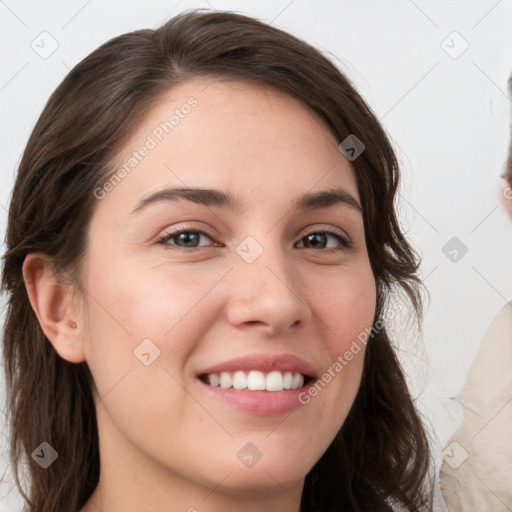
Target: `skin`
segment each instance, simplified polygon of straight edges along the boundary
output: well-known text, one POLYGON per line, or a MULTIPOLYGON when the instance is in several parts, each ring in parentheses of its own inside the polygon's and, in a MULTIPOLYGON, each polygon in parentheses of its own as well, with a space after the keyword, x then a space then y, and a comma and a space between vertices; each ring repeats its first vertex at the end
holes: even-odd
MULTIPOLYGON (((70 290, 53 279, 40 254, 28 255, 23 270, 32 305, 47 336, 61 357, 73 362, 87 361, 94 378, 100 439, 101 473, 99 485, 81 512, 230 510, 298 512, 305 476, 327 448, 345 420, 360 384, 364 351, 360 351, 312 401, 286 414, 270 416, 247 413, 211 397, 196 377, 198 370, 247 354, 292 354, 311 362, 318 377, 343 355, 357 335, 372 325, 375 310, 376 286, 366 250, 362 215, 355 207, 342 203, 301 212, 293 210, 293 199, 308 193, 340 187, 359 202, 354 170, 337 148, 338 142, 324 124, 300 102, 274 90, 246 84, 193 80, 168 93, 140 123, 118 159, 124 163, 162 121, 193 96, 199 103, 131 172, 98 203, 88 231, 88 250, 80 271, 80 284, 87 292, 74 301, 70 290), (206 206, 185 200, 157 202, 131 214, 141 199, 165 187, 215 188, 236 195, 245 210, 241 213, 219 206, 206 206), (201 237, 200 246, 183 253, 176 237, 163 244, 157 240, 173 229, 206 230, 212 238, 201 237), (148 337, 160 350, 160 356, 147 367, 133 355, 138 345, 148 337), (235 250, 248 235, 254 238, 264 251, 253 263, 247 263, 235 250), (249 441, 263 454, 251 469, 242 464, 236 454, 249 441), (305 236, 332 228, 351 243, 345 248, 334 235, 322 236, 319 245, 311 246, 305 236)), ((66 453, 57 460, 65 463, 66 453)))
POLYGON ((500 198, 501 203, 504 208, 511 217, 512 215, 512 185, 507 178, 503 178, 502 183, 500 198))

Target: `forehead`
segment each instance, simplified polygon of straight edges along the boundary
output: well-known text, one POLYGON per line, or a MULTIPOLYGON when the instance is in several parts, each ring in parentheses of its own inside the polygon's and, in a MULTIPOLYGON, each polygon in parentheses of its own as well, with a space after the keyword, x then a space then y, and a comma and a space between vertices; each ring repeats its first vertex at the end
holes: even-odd
POLYGON ((352 166, 339 152, 337 139, 316 114, 301 102, 273 88, 244 83, 209 80, 204 79, 187 82, 165 94, 140 122, 120 153, 115 165, 126 170, 121 181, 108 195, 107 200, 124 202, 127 209, 141 196, 165 185, 236 189, 237 193, 256 199, 263 194, 267 201, 274 199, 282 202, 284 196, 296 196, 306 191, 342 185, 357 198, 357 186, 352 166))

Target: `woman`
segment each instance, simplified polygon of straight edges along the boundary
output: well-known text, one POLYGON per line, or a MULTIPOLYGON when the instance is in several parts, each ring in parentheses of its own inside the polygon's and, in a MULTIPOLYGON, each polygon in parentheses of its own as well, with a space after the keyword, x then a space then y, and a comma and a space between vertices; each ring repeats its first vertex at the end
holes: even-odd
POLYGON ((76 66, 52 95, 34 130, 21 161, 11 201, 3 280, 10 301, 4 333, 4 356, 9 388, 14 468, 24 453, 29 456, 31 487, 26 497, 30 511, 197 510, 302 511, 430 509, 430 494, 425 480, 430 462, 427 439, 384 325, 392 292, 405 291, 419 314, 420 302, 417 258, 400 230, 393 205, 399 177, 395 155, 378 121, 346 78, 318 51, 288 34, 250 18, 229 13, 190 12, 173 18, 159 29, 134 32, 109 41, 76 66))
MULTIPOLYGON (((464 407, 464 415, 462 424, 452 437, 443 453, 444 462, 441 471, 441 482, 444 499, 450 510, 490 510, 497 512, 512 510, 512 374, 510 370, 512 363, 512 303, 507 303, 497 315, 487 332, 468 374, 464 387, 457 397, 457 401, 464 407)), ((512 141, 511 141, 501 197, 506 210, 512 215, 512 141)), ((512 77, 509 81, 509 90, 512 94, 512 77)))

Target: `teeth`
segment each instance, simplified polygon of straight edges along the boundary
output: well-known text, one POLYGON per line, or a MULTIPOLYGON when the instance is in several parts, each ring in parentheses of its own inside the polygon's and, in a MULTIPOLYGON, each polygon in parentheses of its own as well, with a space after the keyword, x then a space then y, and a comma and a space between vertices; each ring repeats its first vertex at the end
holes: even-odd
POLYGON ((220 382, 220 378, 218 374, 212 374, 208 377, 210 377, 210 385, 215 387, 219 386, 220 382))
POLYGON ((300 373, 295 373, 293 376, 292 385, 292 389, 296 389, 303 386, 304 384, 304 379, 303 375, 299 374, 300 373))
POLYGON ((280 371, 273 371, 267 375, 266 380, 266 391, 280 391, 284 389, 283 382, 283 377, 280 371))
POLYGON ((302 388, 304 384, 304 375, 298 373, 274 371, 266 374, 260 371, 253 370, 247 373, 243 371, 237 371, 233 373, 225 372, 209 374, 206 379, 212 387, 233 388, 237 390, 242 390, 246 389, 254 391, 279 391, 302 388))
POLYGON ((232 378, 230 374, 223 371, 220 375, 220 387, 224 388, 228 388, 232 387, 232 378))
MULTIPOLYGON (((242 390, 246 388, 247 388, 247 377, 244 372, 240 371, 238 371, 234 373, 233 378, 233 388, 235 389, 242 390)), ((211 379, 209 384, 213 385, 211 379)))
POLYGON ((250 390, 265 390, 266 386, 266 381, 265 377, 263 373, 259 371, 250 371, 247 378, 247 388, 250 390))

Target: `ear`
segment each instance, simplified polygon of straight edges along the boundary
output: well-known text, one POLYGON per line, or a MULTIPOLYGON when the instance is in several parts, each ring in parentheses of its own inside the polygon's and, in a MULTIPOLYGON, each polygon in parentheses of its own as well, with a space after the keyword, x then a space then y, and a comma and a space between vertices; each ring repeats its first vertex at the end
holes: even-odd
POLYGON ((512 185, 504 177, 502 181, 501 192, 501 202, 507 212, 512 216, 512 185))
POLYGON ((52 344, 56 352, 64 359, 70 362, 77 363, 85 361, 85 353, 80 335, 79 321, 75 321, 77 317, 68 287, 58 282, 52 274, 48 259, 44 254, 31 253, 26 256, 23 266, 23 276, 29 299, 43 332, 52 344))

